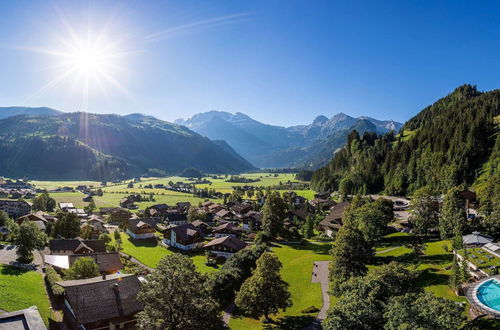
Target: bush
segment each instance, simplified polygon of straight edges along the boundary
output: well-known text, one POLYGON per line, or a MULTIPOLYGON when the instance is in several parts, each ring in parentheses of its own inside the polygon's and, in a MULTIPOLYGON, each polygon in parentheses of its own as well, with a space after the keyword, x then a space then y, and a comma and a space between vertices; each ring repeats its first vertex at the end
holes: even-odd
POLYGON ((62 279, 61 277, 52 267, 48 266, 47 266, 45 271, 46 275, 46 279, 49 284, 50 288, 51 291, 54 296, 61 296, 64 292, 64 288, 55 283, 63 280, 62 279))
POLYGON ((311 306, 306 308, 302 310, 301 309, 301 313, 315 313, 319 312, 319 309, 314 306, 311 306))

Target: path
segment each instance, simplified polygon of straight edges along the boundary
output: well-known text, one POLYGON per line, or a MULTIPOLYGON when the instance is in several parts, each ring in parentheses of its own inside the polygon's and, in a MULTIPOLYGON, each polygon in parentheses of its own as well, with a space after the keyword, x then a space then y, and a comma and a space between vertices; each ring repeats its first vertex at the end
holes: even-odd
POLYGON ((232 315, 233 310, 234 312, 235 305, 236 304, 232 303, 224 310, 223 315, 223 320, 226 325, 229 325, 229 322, 232 315))
POLYGON ((375 252, 375 254, 380 254, 392 251, 402 247, 405 247, 403 246, 396 246, 398 247, 393 247, 388 249, 375 252))
POLYGON ((321 283, 322 299, 322 306, 320 310, 312 324, 302 330, 309 330, 322 329, 321 323, 325 318, 330 305, 329 286, 329 267, 330 261, 319 261, 315 262, 314 261, 311 283, 321 283))

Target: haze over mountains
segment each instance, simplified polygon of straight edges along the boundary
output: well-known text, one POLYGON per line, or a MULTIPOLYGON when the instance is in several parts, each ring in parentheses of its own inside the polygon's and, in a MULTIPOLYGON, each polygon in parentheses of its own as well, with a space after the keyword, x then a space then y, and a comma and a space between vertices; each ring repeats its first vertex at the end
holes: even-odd
POLYGON ((234 114, 220 111, 210 111, 198 114, 186 120, 178 119, 175 123, 186 126, 194 131, 211 139, 224 140, 245 158, 258 167, 295 167, 316 168, 323 165, 330 160, 334 152, 344 144, 346 140, 347 133, 353 129, 357 129, 362 133, 366 131, 373 131, 379 133, 385 133, 391 130, 398 131, 403 124, 390 120, 383 121, 368 117, 355 118, 342 113, 337 114, 330 119, 324 116, 318 116, 311 124, 286 127, 270 125, 259 122, 244 114, 238 112, 234 114))
MULTIPOLYGON (((228 145, 221 142, 216 143, 186 128, 151 117, 138 114, 125 116, 82 113, 56 113, 50 112, 49 115, 17 115, 0 120, 0 174, 9 177, 22 177, 48 179, 84 179, 105 180, 130 177, 143 174, 161 175, 178 173, 186 168, 195 167, 210 173, 237 173, 256 168, 232 150, 228 145)), ((30 113, 29 108, 23 111, 30 113)))

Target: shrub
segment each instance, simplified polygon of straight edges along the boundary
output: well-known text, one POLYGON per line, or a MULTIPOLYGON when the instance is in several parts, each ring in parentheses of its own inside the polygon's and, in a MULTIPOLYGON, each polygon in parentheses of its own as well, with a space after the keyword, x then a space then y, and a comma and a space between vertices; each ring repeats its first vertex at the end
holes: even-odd
POLYGON ((49 284, 50 288, 51 291, 54 296, 61 296, 64 292, 64 288, 55 283, 63 280, 62 279, 61 277, 52 267, 48 266, 47 266, 45 271, 46 275, 46 279, 49 284))

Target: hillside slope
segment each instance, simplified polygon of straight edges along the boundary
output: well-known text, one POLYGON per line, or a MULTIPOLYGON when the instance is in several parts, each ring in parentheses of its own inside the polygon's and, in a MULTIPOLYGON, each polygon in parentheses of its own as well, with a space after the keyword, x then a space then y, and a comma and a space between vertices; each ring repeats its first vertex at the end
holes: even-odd
POLYGON ((475 86, 465 85, 458 87, 455 91, 423 110, 404 125, 402 132, 398 137, 390 134, 377 137, 370 135, 361 136, 355 132, 350 134, 345 148, 338 152, 328 164, 314 173, 311 185, 318 190, 341 190, 346 193, 369 192, 379 192, 385 189, 386 193, 400 195, 411 193, 424 186, 429 186, 438 192, 445 192, 451 187, 464 183, 471 186, 480 174, 484 164, 490 159, 496 136, 494 118, 500 114, 500 89, 483 93, 478 91, 475 86))
POLYGON ((177 173, 188 167, 195 167, 210 173, 235 173, 255 168, 248 161, 184 127, 159 120, 153 117, 138 115, 125 116, 82 113, 69 113, 56 116, 17 116, 0 120, 0 164, 0 174, 7 176, 25 176, 36 178, 106 179, 143 174, 152 171, 170 173, 177 173))
POLYGON ((54 116, 62 114, 60 111, 53 109, 45 107, 17 107, 0 107, 0 120, 8 117, 21 115, 40 116, 54 116))

